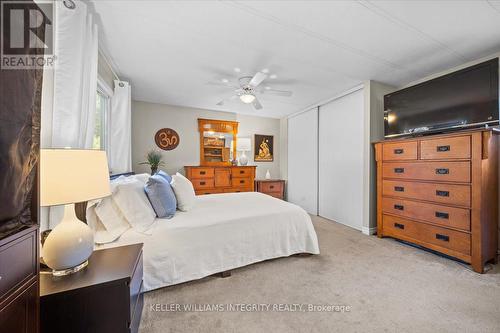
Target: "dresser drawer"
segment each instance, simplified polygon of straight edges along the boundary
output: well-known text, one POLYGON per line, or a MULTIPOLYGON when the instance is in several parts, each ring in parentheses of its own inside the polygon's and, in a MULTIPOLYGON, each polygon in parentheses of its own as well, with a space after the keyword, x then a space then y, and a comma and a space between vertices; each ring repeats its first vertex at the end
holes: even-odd
POLYGON ((398 215, 404 217, 431 222, 432 223, 447 227, 451 227, 468 231, 470 231, 470 210, 468 209, 453 207, 438 205, 427 203, 417 202, 409 200, 390 198, 384 197, 382 200, 382 208, 383 212, 398 215))
POLYGON ((470 162, 465 162, 387 162, 383 164, 383 177, 386 178, 414 179, 419 180, 442 181, 461 182, 470 182, 471 173, 470 166, 470 162))
POLYGON ((232 186, 235 187, 250 187, 253 181, 253 179, 249 178, 234 178, 233 176, 232 181, 232 186))
POLYGON ((382 155, 383 160, 417 160, 417 141, 414 142, 403 142, 385 143, 383 144, 382 155))
POLYGON ((467 207, 470 207, 470 202, 471 194, 469 185, 438 184, 434 183, 429 183, 411 182, 391 180, 384 180, 382 186, 383 196, 392 196, 415 199, 440 203, 449 204, 467 207))
POLYGON ((37 276, 38 256, 37 257, 38 236, 38 228, 30 232, 23 231, 24 235, 14 235, 9 239, 5 239, 6 243, 0 247, 0 297, 9 294, 33 278, 37 276))
POLYGON ((436 139, 420 140, 420 158, 425 160, 432 159, 467 159, 471 157, 471 140, 470 136, 465 136, 461 137, 452 137, 448 138, 436 139))
POLYGON ((383 215, 383 231, 384 235, 410 241, 425 246, 432 245, 453 251, 451 253, 448 251, 441 251, 453 255, 455 252, 466 255, 470 255, 471 251, 471 239, 470 234, 427 224, 408 220, 406 219, 387 215, 383 215))
POLYGON ((228 188, 223 190, 224 193, 229 193, 246 192, 252 192, 252 189, 250 188, 245 188, 241 187, 243 188, 228 188))
POLYGON ((195 179, 196 178, 213 178, 214 176, 214 168, 191 168, 191 178, 195 179))
POLYGON ((202 189, 196 190, 195 188, 195 194, 198 195, 203 195, 214 194, 221 193, 225 192, 221 189, 209 188, 207 189, 202 189))
POLYGON ((253 174, 253 168, 241 167, 233 167, 231 171, 232 175, 232 177, 249 177, 251 178, 253 174))
POLYGON ((283 182, 279 181, 270 181, 266 182, 261 182, 260 185, 259 191, 265 193, 275 192, 282 193, 283 191, 283 182))
POLYGON ((195 190, 202 189, 214 188, 214 179, 192 179, 191 181, 195 190))

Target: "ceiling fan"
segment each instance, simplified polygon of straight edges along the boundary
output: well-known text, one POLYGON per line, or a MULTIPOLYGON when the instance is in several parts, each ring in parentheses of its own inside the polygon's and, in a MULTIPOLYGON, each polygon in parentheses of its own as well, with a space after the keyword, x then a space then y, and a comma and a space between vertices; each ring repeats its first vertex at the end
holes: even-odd
POLYGON ((255 109, 258 110, 264 108, 257 98, 256 94, 265 94, 289 97, 293 94, 291 91, 276 90, 269 87, 262 88, 258 86, 268 77, 268 74, 263 72, 258 72, 253 76, 243 76, 238 79, 238 85, 232 84, 226 79, 224 79, 220 82, 209 82, 208 84, 212 85, 223 86, 234 90, 234 95, 228 98, 222 100, 215 105, 223 106, 226 101, 230 101, 239 98, 244 104, 252 104, 255 109))

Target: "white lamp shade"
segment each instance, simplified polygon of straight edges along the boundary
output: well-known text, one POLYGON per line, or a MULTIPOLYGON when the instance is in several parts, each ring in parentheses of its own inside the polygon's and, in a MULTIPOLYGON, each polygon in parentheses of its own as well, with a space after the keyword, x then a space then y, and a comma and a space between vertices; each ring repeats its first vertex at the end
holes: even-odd
POLYGON ((106 155, 105 151, 95 150, 50 149, 41 149, 40 154, 40 206, 47 206, 60 205, 80 202, 105 197, 111 195, 109 177, 109 172, 106 155))
POLYGON ((238 138, 237 141, 237 151, 250 151, 251 149, 251 139, 249 138, 238 138))

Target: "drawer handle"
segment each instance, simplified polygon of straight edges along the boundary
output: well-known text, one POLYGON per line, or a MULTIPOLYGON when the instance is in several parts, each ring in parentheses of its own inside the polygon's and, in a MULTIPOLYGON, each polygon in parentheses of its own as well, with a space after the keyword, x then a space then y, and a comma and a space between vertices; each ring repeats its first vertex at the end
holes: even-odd
POLYGON ((206 173, 206 171, 200 171, 200 175, 205 175, 206 173))
POLYGON ((449 197, 449 191, 436 190, 436 196, 447 197, 449 197))
POLYGON ((436 239, 441 240, 447 242, 449 242, 449 236, 440 234, 437 234, 435 235, 436 239))
POLYGON ((451 147, 450 149, 450 145, 446 145, 442 146, 437 146, 437 149, 436 147, 437 152, 445 152, 450 151, 451 147))
POLYGON ((246 182, 244 180, 240 180, 240 184, 242 184, 246 182))
POLYGON ((402 211, 404 210, 404 206, 402 205, 395 204, 394 207, 394 209, 402 211))
POLYGON ((404 168, 394 168, 394 172, 397 173, 404 173, 404 168))
POLYGON ((394 149, 394 154, 403 154, 404 153, 404 149, 394 149))
POLYGON ((206 182, 205 181, 201 181, 200 184, 201 185, 206 185, 206 182))
POLYGON ((244 174, 246 172, 244 170, 240 170, 240 174, 244 174))
POLYGON ((272 185, 268 188, 273 189, 274 189, 274 185, 272 185))
POLYGON ((404 192, 404 187, 400 186, 395 186, 394 189, 396 192, 404 192))
POLYGON ((441 212, 435 212, 435 217, 445 219, 449 219, 449 213, 441 212))
POLYGON ((404 230, 405 226, 402 224, 398 223, 394 223, 394 227, 400 229, 404 230))
POLYGON ((442 175, 446 175, 449 174, 449 169, 447 168, 437 168, 436 170, 436 174, 442 175))

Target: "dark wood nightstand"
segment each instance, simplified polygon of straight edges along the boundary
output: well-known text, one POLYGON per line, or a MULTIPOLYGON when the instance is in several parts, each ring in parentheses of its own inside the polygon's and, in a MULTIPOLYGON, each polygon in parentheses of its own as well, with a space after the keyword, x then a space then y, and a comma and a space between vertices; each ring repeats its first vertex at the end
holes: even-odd
POLYGON ((143 276, 142 244, 131 245, 94 251, 89 260, 89 265, 83 270, 72 275, 60 277, 54 277, 48 272, 40 274, 40 320, 42 333, 69 332, 73 333, 82 332, 91 332, 95 333, 104 332, 137 332, 142 312, 143 302, 142 286, 143 276))
POLYGON ((256 192, 259 192, 267 194, 280 199, 284 200, 285 196, 285 180, 271 179, 269 180, 256 180, 255 182, 255 186, 256 192))

